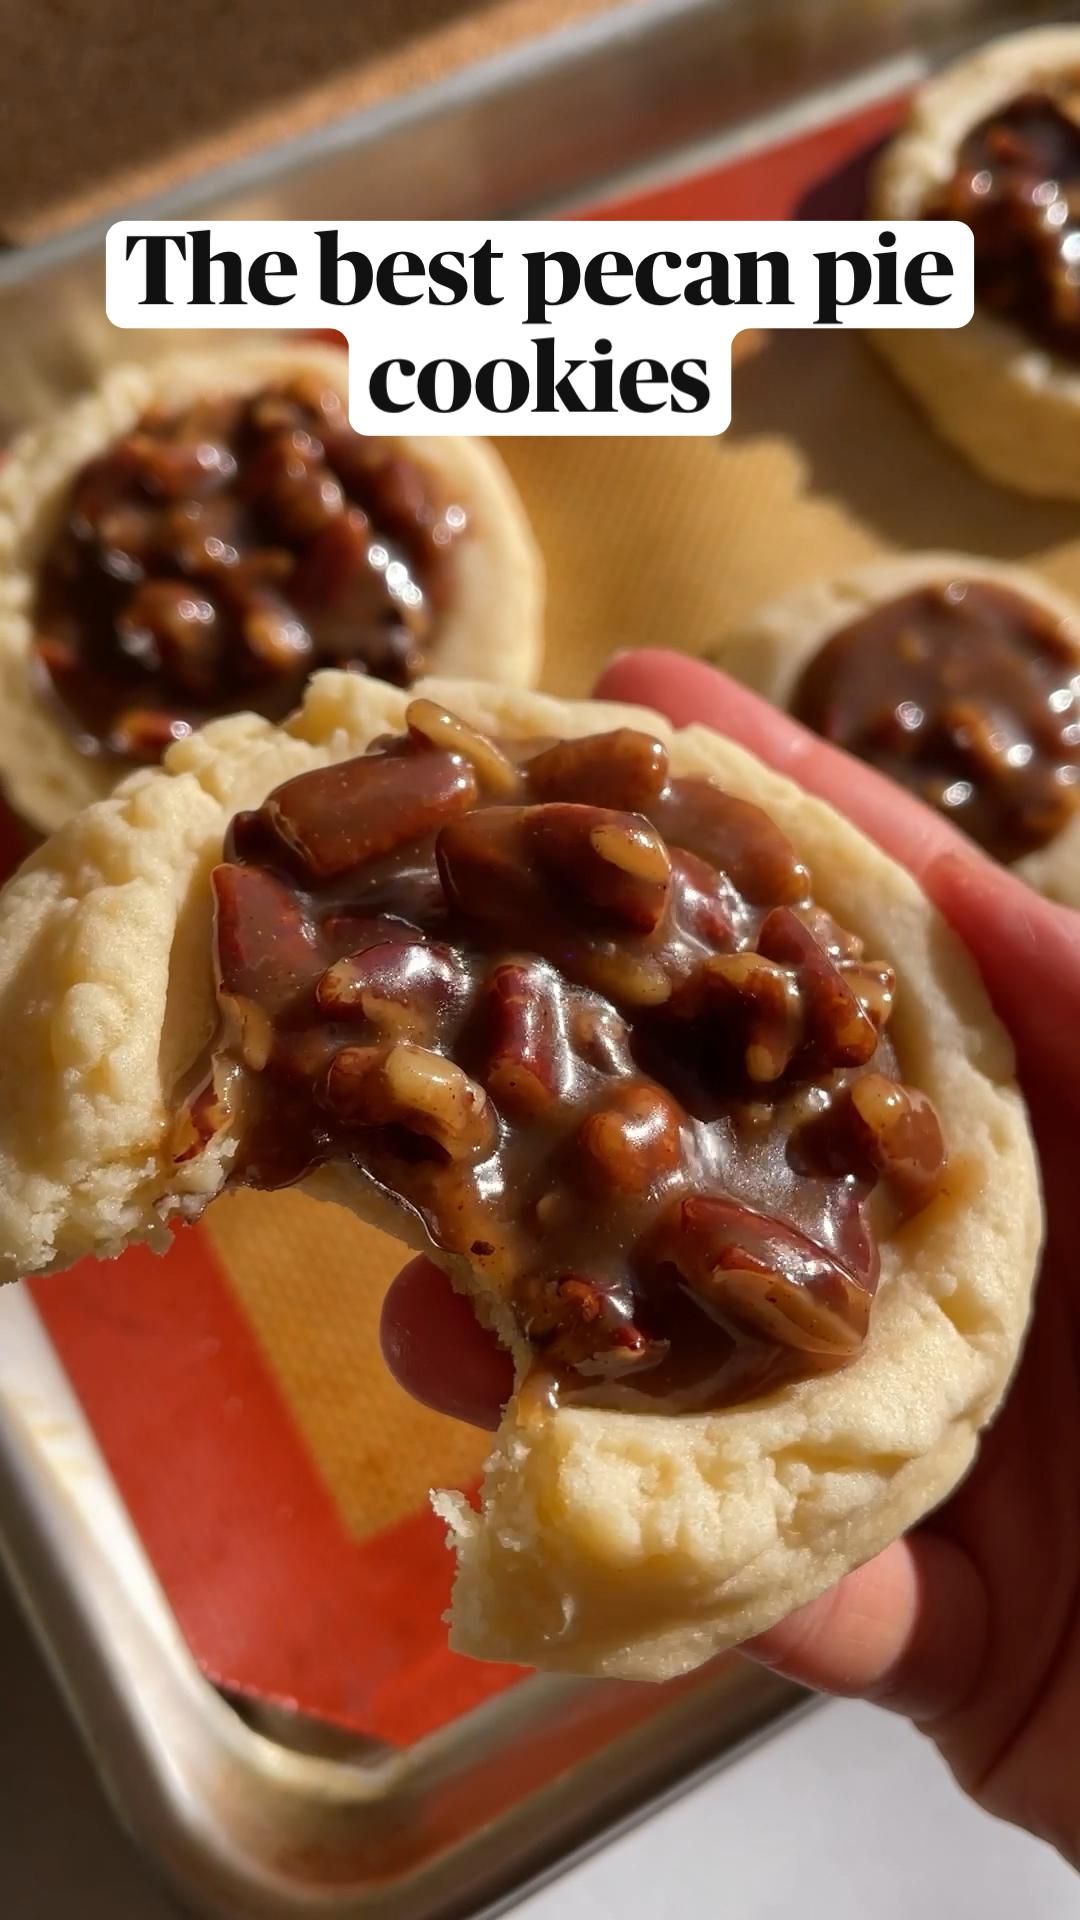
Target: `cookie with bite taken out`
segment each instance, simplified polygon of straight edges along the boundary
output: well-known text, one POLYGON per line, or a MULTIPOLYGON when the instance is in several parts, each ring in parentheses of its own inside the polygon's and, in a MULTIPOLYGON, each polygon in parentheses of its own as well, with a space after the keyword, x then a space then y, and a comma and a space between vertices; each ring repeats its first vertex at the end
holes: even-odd
POLYGON ((964 1474, 1012 1371, 1026 1320, 1042 1222, 1035 1164, 1008 1043, 963 952, 909 877, 834 812, 703 727, 674 731, 653 713, 460 682, 423 682, 410 693, 350 674, 324 673, 284 725, 251 715, 219 719, 62 828, 0 894, 0 986, 7 1039, 0 1061, 0 1270, 13 1277, 165 1236, 168 1220, 194 1217, 228 1188, 301 1184, 432 1255, 514 1354, 518 1380, 489 1461, 480 1508, 440 1495, 459 1557, 451 1635, 468 1653, 573 1671, 661 1678, 688 1669, 807 1601, 929 1511, 964 1474))

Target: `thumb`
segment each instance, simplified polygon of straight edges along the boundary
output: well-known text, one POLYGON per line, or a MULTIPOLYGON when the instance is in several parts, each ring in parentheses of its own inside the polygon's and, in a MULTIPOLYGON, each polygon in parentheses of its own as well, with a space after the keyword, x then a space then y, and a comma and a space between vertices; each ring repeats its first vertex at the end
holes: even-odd
POLYGON ((741 1648, 742 1653, 786 1677, 819 1691, 867 1700, 924 1723, 941 1722, 961 1706, 977 1682, 988 1634, 988 1604, 984 1585, 972 1561, 957 1545, 929 1531, 921 1531, 892 1545, 824 1595, 741 1648))

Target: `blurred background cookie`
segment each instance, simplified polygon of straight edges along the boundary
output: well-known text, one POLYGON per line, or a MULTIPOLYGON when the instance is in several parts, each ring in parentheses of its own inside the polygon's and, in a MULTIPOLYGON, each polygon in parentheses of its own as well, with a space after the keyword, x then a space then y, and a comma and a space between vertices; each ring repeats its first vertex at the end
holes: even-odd
POLYGON ((976 313, 964 329, 881 332, 875 343, 945 438, 987 476, 1029 494, 1080 499, 1080 26, 1059 26, 1020 33, 992 43, 944 70, 919 90, 906 124, 879 162, 871 193, 871 211, 886 220, 947 217, 971 225, 975 238, 976 313))
POLYGON ((541 655, 542 568, 524 511, 497 454, 484 442, 456 437, 368 438, 348 426, 345 353, 310 344, 226 347, 210 356, 180 356, 114 369, 94 393, 16 442, 0 476, 0 775, 18 812, 44 830, 110 789, 133 765, 155 763, 170 743, 221 713, 251 709, 280 720, 297 705, 311 672, 340 665, 404 687, 431 668, 527 687, 537 676, 541 655))
POLYGON ((917 554, 878 561, 795 590, 764 607, 728 635, 713 652, 717 663, 833 742, 883 770, 970 834, 985 850, 1049 896, 1080 907, 1080 607, 1029 570, 955 554, 917 554))

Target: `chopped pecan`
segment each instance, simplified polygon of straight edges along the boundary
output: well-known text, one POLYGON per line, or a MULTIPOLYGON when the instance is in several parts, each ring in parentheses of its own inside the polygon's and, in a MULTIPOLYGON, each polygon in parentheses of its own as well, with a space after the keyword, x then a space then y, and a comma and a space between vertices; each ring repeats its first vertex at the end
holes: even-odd
POLYGON ((441 752, 417 754, 369 754, 295 776, 277 789, 265 803, 264 812, 281 840, 317 878, 331 878, 379 858, 430 833, 474 805, 479 791, 474 772, 459 756, 441 752))
POLYGON ((243 474, 243 490, 269 519, 278 538, 300 542, 317 534, 345 509, 344 495, 339 481, 326 467, 321 442, 302 428, 275 431, 263 436, 243 474))
POLYGON ((334 963, 321 978, 315 992, 320 1011, 333 1018, 356 1018, 368 1021, 385 1035, 431 1043, 444 1016, 461 1002, 468 982, 464 969, 448 948, 401 940, 370 945, 334 963))
MULTIPOLYGON (((351 1127, 386 1124, 391 1103, 384 1072, 386 1061, 392 1042, 375 1045, 339 1048, 330 1056, 320 1094, 322 1103, 340 1123, 351 1127)), ((401 1120, 395 1105, 393 1119, 401 1120)))
POLYGON ((563 1036, 564 1011, 558 980, 549 969, 532 962, 506 961, 495 968, 485 981, 477 1007, 482 1030, 482 1063, 478 1074, 501 1111, 515 1117, 535 1117, 551 1109, 563 1090, 565 1046, 563 1036))
MULTIPOLYGON (((182 572, 196 576, 224 574, 238 564, 240 539, 237 505, 228 499, 211 497, 207 500, 182 500, 166 510, 158 509, 154 520, 155 544, 160 556, 182 572)), ((146 553, 146 541, 138 545, 133 528, 119 544, 129 553, 146 553)), ((108 519, 115 520, 131 513, 132 509, 119 509, 108 519)), ((106 537, 105 523, 101 522, 102 538, 106 537)))
POLYGON ((668 754, 660 742, 635 729, 624 728, 555 744, 531 758, 526 765, 530 793, 538 800, 573 801, 630 812, 647 811, 663 791, 668 779, 668 754))
POLYGON ((671 892, 671 865, 664 843, 652 825, 641 816, 575 804, 555 802, 524 809, 522 821, 526 843, 545 870, 599 914, 612 917, 636 933, 652 933, 662 917, 671 892))
POLYGON ((727 876, 747 901, 763 905, 804 903, 810 896, 809 874, 785 834, 758 806, 723 791, 705 777, 687 777, 671 784, 664 806, 665 834, 670 845, 686 848, 727 876))
POLYGON ((244 408, 245 439, 258 441, 260 437, 301 431, 315 436, 322 445, 326 428, 348 430, 341 398, 315 369, 299 368, 286 379, 256 391, 247 398, 244 408))
POLYGON ((246 652, 257 671, 274 675, 297 674, 307 670, 312 660, 313 646, 311 635, 297 615, 280 597, 268 589, 248 585, 237 620, 246 652))
POLYGON ((291 888, 268 871, 254 866, 222 864, 213 870, 212 883, 215 902, 216 950, 219 989, 227 995, 255 1001, 274 1019, 312 987, 321 969, 314 931, 291 888))
POLYGON ((466 915, 503 930, 510 938, 542 942, 553 931, 556 946, 565 946, 564 931, 577 940, 567 896, 592 910, 593 915, 636 931, 656 927, 670 890, 670 872, 663 844, 648 823, 635 817, 562 802, 530 807, 499 806, 470 813, 441 829, 436 846, 440 872, 451 903, 466 915))
POLYGON ((841 926, 827 910, 815 904, 798 906, 792 909, 807 928, 818 945, 834 960, 856 960, 861 958, 864 951, 864 943, 859 935, 841 926))
POLYGON ((352 497, 375 512, 381 534, 399 546, 414 564, 421 564, 441 547, 449 545, 465 528, 466 514, 462 508, 451 506, 440 512, 432 496, 428 478, 418 463, 402 458, 377 440, 353 433, 347 424, 336 430, 330 423, 320 432, 328 461, 352 497))
POLYGON ((178 687, 196 697, 203 696, 216 684, 220 669, 223 640, 222 625, 217 608, 201 589, 182 581, 150 579, 136 586, 116 626, 121 644, 127 655, 151 672, 161 672, 178 687))
POLYGON ((430 699, 418 699, 411 702, 406 711, 406 722, 413 737, 438 748, 459 754, 472 765, 482 788, 499 800, 517 799, 523 790, 520 772, 495 743, 485 734, 469 726, 430 699))
POLYGON ((617 1006, 633 1010, 661 1007, 672 997, 673 977, 660 957, 622 948, 612 943, 599 942, 583 951, 578 961, 580 976, 596 990, 608 996, 617 1006))
MULTIPOLYGON (((122 501, 100 513, 96 523, 97 539, 106 556, 105 564, 109 573, 116 577, 135 580, 141 577, 157 545, 163 509, 159 506, 145 503, 122 501)), ((188 503, 189 511, 198 512, 201 508, 195 503, 188 503)))
POLYGON ((570 1017, 569 1038, 571 1049, 585 1064, 605 1073, 618 1074, 629 1072, 631 1065, 629 1046, 630 1030, 625 1020, 602 1001, 579 997, 570 1017))
POLYGON ((396 1041, 388 1045, 344 1048, 333 1058, 321 1090, 322 1102, 338 1121, 349 1127, 398 1126, 431 1140, 449 1159, 481 1160, 491 1152, 497 1137, 497 1126, 485 1092, 452 1061, 439 1054, 405 1041, 396 1041))
POLYGON ((829 1067, 868 1064, 877 1049, 879 1035, 877 1025, 854 991, 841 967, 821 948, 801 919, 788 908, 778 907, 767 916, 758 935, 758 950, 762 955, 795 969, 806 1014, 807 1038, 819 1062, 829 1067))
POLYGON ((694 1298, 737 1338, 750 1335, 837 1363, 850 1359, 865 1339, 872 1295, 839 1262, 792 1227, 724 1196, 698 1196, 675 1202, 658 1229, 651 1256, 674 1266, 694 1298))
POLYGON ((934 1107, 924 1094, 877 1073, 866 1073, 854 1081, 847 1092, 848 1118, 856 1151, 863 1153, 873 1170, 888 1180, 902 1207, 911 1213, 926 1205, 939 1188, 946 1157, 940 1123, 934 1107))
MULTIPOLYGON (((296 395, 282 389, 272 388, 255 394, 250 399, 247 411, 248 423, 260 434, 287 433, 304 428, 307 405, 296 395)), ((317 404, 309 409, 318 414, 319 408, 317 404)))
POLYGON ((1007 777, 1009 749, 1013 743, 1008 732, 995 723, 994 716, 974 700, 961 698, 943 702, 938 715, 938 726, 949 747, 961 762, 968 764, 979 774, 994 779, 1007 777))
POLYGON ((547 1362, 557 1367, 568 1367, 585 1376, 615 1378, 623 1374, 642 1372, 657 1364, 666 1355, 667 1343, 651 1339, 635 1324, 624 1301, 617 1294, 579 1273, 555 1275, 527 1274, 520 1279, 515 1294, 515 1306, 525 1334, 547 1362))
POLYGON ((414 543, 418 530, 433 530, 441 522, 429 495, 428 482, 419 466, 403 458, 390 447, 377 441, 360 441, 360 447, 370 462, 380 506, 380 518, 390 536, 408 547, 414 543))
POLYGON ((182 1164, 196 1157, 203 1152, 213 1138, 227 1126, 232 1118, 232 1109, 221 1068, 215 1067, 205 1082, 179 1110, 173 1127, 172 1156, 175 1163, 182 1164))
POLYGON ((436 839, 436 854, 441 882, 452 907, 469 919, 498 930, 516 943, 519 937, 527 942, 534 927, 540 933, 543 923, 537 912, 545 903, 545 891, 527 854, 523 831, 524 808, 495 807, 466 813, 441 828, 436 839))
POLYGON ((332 952, 334 958, 346 958, 389 941, 398 941, 406 944, 423 943, 426 937, 417 925, 391 914, 345 908, 328 914, 322 922, 321 931, 324 945, 332 952))
POLYGON ((117 716, 109 739, 113 750, 131 759, 152 764, 157 762, 168 747, 191 731, 190 723, 159 709, 131 707, 122 710, 117 716))
POLYGON ((744 902, 732 882, 705 861, 684 849, 674 849, 671 854, 679 924, 700 941, 718 952, 730 951, 737 946, 747 917, 744 902))
POLYGON ((893 968, 886 963, 874 964, 860 960, 848 961, 842 960, 837 964, 847 984, 878 1031, 883 1031, 890 1017, 895 997, 896 976, 893 968))
POLYGON ((180 434, 170 439, 136 429, 105 456, 106 461, 115 461, 119 472, 125 471, 152 495, 168 499, 197 498, 230 480, 236 471, 236 462, 228 447, 213 440, 200 437, 187 438, 180 434))
POLYGON ((618 1083, 606 1093, 604 1104, 584 1119, 571 1145, 574 1177, 591 1187, 599 1180, 601 1190, 620 1196, 640 1195, 652 1190, 678 1167, 682 1153, 681 1129, 684 1116, 674 1100, 660 1088, 643 1079, 618 1083))
POLYGON ((225 1022, 224 1043, 227 1051, 238 1056, 249 1069, 256 1072, 264 1070, 272 1053, 274 1041, 274 1029, 267 1011, 255 1001, 242 995, 232 995, 220 990, 218 998, 225 1022))
POLYGON ((793 972, 757 952, 743 952, 715 955, 705 963, 691 985, 698 987, 704 999, 703 1013, 709 1021, 736 1024, 747 1078, 757 1086, 776 1082, 783 1076, 803 1041, 805 1022, 803 999, 793 972))
POLYGON ((372 540, 370 521, 360 508, 351 507, 333 517, 303 547, 290 585, 299 606, 354 611, 359 607, 368 616, 372 605, 384 598, 381 587, 374 577, 368 556, 372 540))

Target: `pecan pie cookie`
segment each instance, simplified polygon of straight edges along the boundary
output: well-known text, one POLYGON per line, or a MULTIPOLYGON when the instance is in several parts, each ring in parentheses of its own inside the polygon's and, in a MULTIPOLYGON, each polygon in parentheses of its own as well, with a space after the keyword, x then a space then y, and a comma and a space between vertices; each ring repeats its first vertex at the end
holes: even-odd
POLYGON ((830 740, 889 774, 964 830, 989 853, 1049 897, 1080 908, 1080 607, 1033 573, 970 556, 931 552, 877 562, 791 592, 754 614, 712 650, 715 662, 830 740))
POLYGON ((917 218, 957 218, 972 227, 975 239, 976 314, 965 329, 877 332, 875 343, 945 438, 986 476, 1029 494, 1080 499, 1080 26, 1053 26, 1018 33, 982 47, 933 78, 918 92, 905 125, 879 161, 871 191, 871 213, 887 221, 917 218))
POLYGON ((958 1481, 1005 1386, 1022 1338, 1040 1231, 1038 1183, 1009 1047, 966 957, 909 878, 831 810, 702 727, 675 732, 652 713, 459 682, 423 682, 410 693, 345 673, 321 673, 283 727, 251 714, 218 720, 72 821, 33 856, 0 897, 0 1254, 10 1276, 163 1236, 168 1216, 194 1217, 223 1187, 304 1184, 437 1258, 514 1353, 518 1377, 475 1512, 460 1496, 439 1496, 459 1553, 454 1642, 472 1653, 555 1668, 659 1677, 683 1670, 784 1615, 919 1518, 958 1481))
POLYGON ((542 568, 524 511, 498 456, 486 443, 463 438, 367 437, 350 429, 345 409, 347 361, 333 346, 287 344, 224 346, 211 357, 176 357, 114 369, 95 393, 18 441, 0 473, 0 774, 17 809, 35 826, 49 831, 80 806, 103 796, 133 764, 155 763, 171 742, 222 713, 253 709, 277 721, 294 709, 313 670, 340 666, 406 687, 425 672, 479 676, 519 687, 533 684, 541 657, 542 568))

